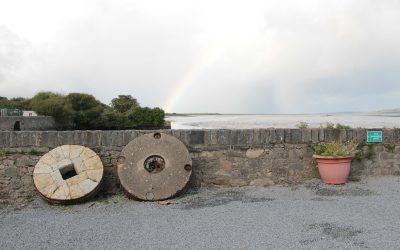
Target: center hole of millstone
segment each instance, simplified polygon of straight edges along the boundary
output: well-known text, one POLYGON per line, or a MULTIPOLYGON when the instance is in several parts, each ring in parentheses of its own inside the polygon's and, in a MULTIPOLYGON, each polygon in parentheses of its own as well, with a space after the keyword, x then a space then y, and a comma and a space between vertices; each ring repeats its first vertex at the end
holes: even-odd
POLYGON ((152 155, 147 158, 144 163, 144 168, 150 173, 158 173, 162 171, 164 169, 165 165, 165 159, 160 156, 156 155, 152 155))
POLYGON ((60 167, 59 170, 63 179, 66 180, 73 177, 77 175, 77 173, 74 167, 74 164, 70 162, 69 163, 63 164, 64 165, 60 167))

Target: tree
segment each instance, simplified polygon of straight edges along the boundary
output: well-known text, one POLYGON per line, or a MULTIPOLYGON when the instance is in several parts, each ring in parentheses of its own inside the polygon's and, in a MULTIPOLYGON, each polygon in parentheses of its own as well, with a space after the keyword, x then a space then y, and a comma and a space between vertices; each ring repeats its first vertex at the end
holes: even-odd
POLYGON ((162 109, 156 108, 140 107, 136 99, 129 95, 120 95, 112 100, 112 107, 106 105, 97 100, 93 95, 78 93, 71 93, 66 96, 51 92, 38 92, 32 99, 18 98, 14 98, 10 100, 6 98, 0 98, 0 107, 11 108, 30 109, 34 110, 40 115, 53 116, 57 124, 62 129, 130 129, 137 128, 141 129, 160 128, 164 127, 164 118, 165 114, 162 109))
POLYGON ((130 95, 118 95, 118 98, 116 98, 112 99, 111 103, 111 107, 117 112, 123 113, 129 111, 127 110, 133 109, 139 107, 139 103, 138 103, 136 98, 134 98, 130 95))
POLYGON ((29 110, 31 109, 30 104, 31 99, 19 97, 15 98, 8 99, 4 97, 0 97, 0 108, 16 109, 25 110, 29 110))
POLYGON ((127 115, 123 113, 115 112, 112 108, 108 107, 102 112, 102 113, 100 117, 99 128, 104 129, 110 130, 121 129, 125 129, 129 128, 127 121, 127 115))
POLYGON ((101 123, 100 119, 103 112, 106 106, 95 98, 94 96, 88 94, 78 93, 72 93, 68 95, 67 94, 66 99, 68 103, 72 109, 73 123, 73 129, 98 129, 101 123))
POLYGON ((129 111, 128 118, 130 125, 134 127, 135 128, 143 129, 144 128, 157 128, 162 127, 164 126, 164 122, 165 112, 161 109, 159 108, 139 107, 129 111))
POLYGON ((35 110, 38 114, 43 115, 52 116, 60 127, 64 129, 71 127, 73 119, 73 112, 72 108, 65 97, 63 95, 50 92, 40 92, 32 98, 31 102, 31 106, 33 110, 35 110))
POLYGON ((92 95, 81 93, 71 93, 66 96, 66 97, 69 102, 70 102, 72 109, 77 110, 85 110, 93 108, 99 106, 105 106, 104 104, 99 101, 92 95))

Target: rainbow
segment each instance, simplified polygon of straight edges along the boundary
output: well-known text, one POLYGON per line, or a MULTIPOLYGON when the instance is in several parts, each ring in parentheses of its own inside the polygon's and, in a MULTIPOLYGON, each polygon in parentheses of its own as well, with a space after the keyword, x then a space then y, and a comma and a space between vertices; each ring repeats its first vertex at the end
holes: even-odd
POLYGON ((214 45, 209 47, 206 51, 196 58, 189 69, 185 73, 181 79, 176 85, 173 89, 163 105, 162 106, 165 112, 172 112, 178 102, 180 98, 190 86, 194 83, 196 79, 206 67, 212 63, 219 55, 221 52, 222 43, 220 40, 219 43, 214 43, 214 45))

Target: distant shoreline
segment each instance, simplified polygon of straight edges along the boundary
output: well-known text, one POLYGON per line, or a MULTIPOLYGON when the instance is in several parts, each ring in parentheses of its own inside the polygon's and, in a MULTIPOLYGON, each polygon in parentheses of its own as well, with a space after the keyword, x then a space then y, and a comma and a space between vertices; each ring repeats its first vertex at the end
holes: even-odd
POLYGON ((237 116, 268 115, 272 115, 277 116, 282 115, 286 116, 287 115, 299 116, 310 115, 322 115, 331 116, 343 114, 344 115, 354 114, 359 115, 372 115, 399 114, 400 116, 400 109, 389 109, 385 110, 381 110, 369 112, 351 112, 353 111, 345 112, 335 112, 307 113, 166 113, 165 115, 169 117, 180 117, 203 116, 237 116))

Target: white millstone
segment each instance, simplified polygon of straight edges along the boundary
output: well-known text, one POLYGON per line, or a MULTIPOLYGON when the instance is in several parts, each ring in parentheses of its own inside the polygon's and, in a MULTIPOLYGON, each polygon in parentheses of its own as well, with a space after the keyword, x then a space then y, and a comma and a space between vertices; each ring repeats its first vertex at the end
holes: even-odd
POLYGON ((95 188, 98 184, 98 183, 93 181, 89 179, 87 179, 83 181, 78 184, 83 192, 89 193, 90 192, 95 189, 95 188))
POLYGON ((41 166, 34 168, 34 172, 32 173, 37 174, 48 174, 52 172, 53 171, 51 167, 51 166, 48 165, 42 162, 37 163, 41 166))
POLYGON ((103 174, 103 170, 101 169, 97 169, 95 170, 90 170, 86 171, 86 173, 89 179, 94 180, 92 181, 100 182, 100 181, 102 178, 103 174))
POLYGON ((48 153, 41 157, 40 162, 45 164, 51 166, 57 162, 54 158, 55 157, 53 157, 48 153))
POLYGON ((96 156, 96 153, 92 151, 92 150, 88 148, 84 148, 84 149, 80 155, 81 158, 84 159, 88 159, 94 156, 96 156))
POLYGON ((54 171, 69 165, 73 165, 73 163, 69 158, 65 158, 55 163, 52 168, 53 168, 54 171))
POLYGON ((54 149, 49 152, 49 153, 57 162, 61 160, 65 159, 64 153, 62 149, 60 148, 62 147, 58 147, 54 149))
POLYGON ((97 155, 95 156, 94 156, 85 160, 84 159, 84 164, 88 170, 100 169, 102 168, 102 164, 100 159, 97 155))
POLYGON ((74 158, 70 160, 73 162, 73 163, 75 170, 78 174, 83 172, 86 171, 86 167, 83 163, 83 161, 79 156, 78 158, 74 158))
POLYGON ((37 189, 39 190, 44 189, 49 186, 55 183, 53 178, 52 178, 50 174, 34 174, 34 183, 37 189))
POLYGON ((73 159, 79 157, 85 148, 86 147, 84 147, 77 145, 70 145, 70 150, 69 154, 71 159, 73 159))
POLYGON ((77 145, 64 145, 54 149, 42 157, 36 165, 33 172, 34 183, 40 194, 50 201, 56 202, 71 201, 84 198, 90 194, 95 190, 102 180, 104 169, 100 158, 91 149, 77 145))
POLYGON ((70 158, 70 145, 64 145, 60 147, 62 152, 63 152, 64 158, 70 158))
POLYGON ((53 179, 56 184, 56 185, 61 186, 63 185, 64 181, 62 177, 60 172, 57 170, 55 171, 54 171, 51 173, 50 174, 51 178, 53 179))

